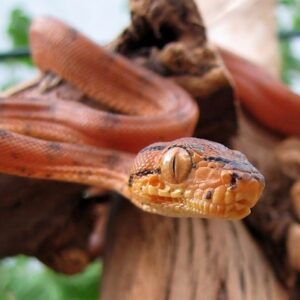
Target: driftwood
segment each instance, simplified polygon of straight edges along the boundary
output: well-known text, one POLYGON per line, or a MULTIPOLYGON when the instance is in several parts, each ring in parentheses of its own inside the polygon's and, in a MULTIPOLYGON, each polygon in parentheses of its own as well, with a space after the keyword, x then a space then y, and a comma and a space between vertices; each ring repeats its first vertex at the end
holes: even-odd
POLYGON ((149 215, 143 213, 134 208, 127 206, 116 214, 113 224, 108 233, 109 241, 104 261, 105 270, 102 285, 102 292, 101 299, 248 299, 287 299, 286 294, 278 283, 268 263, 244 227, 240 222, 212 221, 197 219, 172 219, 149 215))
MULTIPOLYGON (((279 145, 282 139, 254 125, 237 108, 233 95, 233 91, 225 74, 221 61, 206 40, 204 26, 192 0, 169 1, 165 0, 131 0, 132 23, 110 47, 142 65, 174 80, 185 88, 195 97, 201 109, 201 117, 195 135, 233 145, 247 154, 267 178, 267 188, 263 199, 247 221, 250 233, 243 222, 235 222, 197 219, 173 219, 143 213, 121 198, 114 202, 106 236, 104 260, 104 269, 101 299, 287 299, 297 294, 297 270, 300 266, 296 248, 299 232, 294 212, 297 200, 290 202, 289 193, 294 181, 283 173, 281 165, 275 163, 276 154, 269 151, 279 145), (240 121, 238 126, 237 115, 240 121)), ((99 203, 103 200, 112 200, 115 196, 105 195, 101 198, 83 198, 84 186, 15 178, 2 175, 0 185, 3 197, 0 206, 1 233, 0 252, 1 257, 22 253, 36 256, 58 271, 68 273, 80 272, 90 260, 104 251, 104 228, 108 214, 106 205, 99 203)), ((64 83, 58 87, 41 95, 35 85, 20 92, 24 96, 37 95, 50 98, 53 93, 63 98, 90 103, 76 88, 64 83)), ((293 199, 299 199, 297 185, 293 186, 293 199)))
MULTIPOLYGON (((104 274, 101 299, 287 299, 288 295, 279 283, 275 274, 270 267, 269 262, 262 254, 244 227, 242 222, 213 221, 189 219, 171 219, 147 215, 127 205, 115 215, 108 234, 108 244, 104 262, 104 274)), ((119 39, 115 44, 115 49, 163 75, 170 77, 189 91, 199 103, 204 121, 200 122, 195 135, 229 143, 235 132, 236 120, 234 115, 232 91, 222 69, 217 57, 209 51, 210 47, 206 42, 203 24, 192 1, 131 1, 133 21, 131 26, 119 39), (193 60, 198 53, 209 53, 208 58, 201 61, 193 60), (207 94, 203 94, 201 89, 205 86, 207 94), (152 45, 151 40, 157 42, 152 45), (160 48, 156 47, 160 41, 160 48), (223 120, 219 120, 221 113, 223 120)), ((254 157, 257 153, 255 140, 250 141, 254 144, 244 152, 253 153, 252 160, 257 163, 254 157)), ((282 233, 274 246, 274 238, 269 239, 271 245, 280 249, 279 244, 284 245, 282 233)), ((291 284, 295 278, 294 272, 287 269, 285 273, 289 275, 285 284, 291 284)), ((242 134, 235 137, 235 145, 243 149, 242 134)), ((263 215, 268 207, 264 206, 260 211, 263 215)), ((284 181, 278 188, 285 188, 284 181)))

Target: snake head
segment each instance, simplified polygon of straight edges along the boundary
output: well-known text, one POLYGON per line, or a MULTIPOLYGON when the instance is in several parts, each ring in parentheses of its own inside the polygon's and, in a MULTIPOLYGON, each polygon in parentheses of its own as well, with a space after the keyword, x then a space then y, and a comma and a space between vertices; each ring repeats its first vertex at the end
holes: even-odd
POLYGON ((156 143, 149 146, 140 151, 134 162, 129 180, 129 184, 131 195, 131 201, 136 205, 146 211, 167 216, 182 217, 199 217, 210 218, 241 219, 249 214, 261 195, 264 188, 264 178, 258 170, 254 168, 243 154, 237 151, 229 149, 221 144, 201 139, 191 138, 183 138, 167 143, 156 143))

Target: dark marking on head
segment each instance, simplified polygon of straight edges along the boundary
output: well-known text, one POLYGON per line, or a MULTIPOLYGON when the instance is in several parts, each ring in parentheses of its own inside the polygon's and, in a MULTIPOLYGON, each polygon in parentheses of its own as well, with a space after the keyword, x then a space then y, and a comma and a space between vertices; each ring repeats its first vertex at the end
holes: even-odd
POLYGON ((230 164, 232 161, 228 159, 224 158, 220 156, 214 157, 216 156, 210 156, 202 158, 206 161, 219 162, 226 164, 230 164))
POLYGON ((141 150, 140 153, 151 151, 158 151, 162 150, 166 148, 166 145, 157 145, 151 146, 151 145, 141 150))
POLYGON ((262 176, 256 175, 252 175, 252 177, 256 180, 260 182, 264 182, 264 178, 262 176))
POLYGON ((208 191, 205 196, 206 201, 207 200, 211 200, 213 195, 213 191, 208 191))
POLYGON ((138 177, 147 176, 145 175, 154 174, 160 174, 161 172, 161 170, 160 169, 148 170, 150 169, 146 169, 144 170, 139 171, 136 173, 132 175, 134 175, 138 177))
POLYGON ((204 152, 205 151, 205 147, 198 144, 195 144, 191 143, 190 145, 190 149, 191 147, 192 149, 200 152, 204 152))
POLYGON ((132 185, 134 175, 132 173, 129 177, 128 184, 129 187, 133 186, 132 185))
POLYGON ((251 172, 257 172, 257 170, 247 161, 246 160, 244 161, 236 159, 232 159, 225 158, 218 156, 209 156, 202 158, 206 161, 212 161, 222 163, 228 170, 228 168, 248 173, 251 172))
POLYGON ((132 186, 132 184, 134 177, 141 177, 152 174, 161 174, 161 172, 160 168, 152 170, 147 169, 139 171, 133 174, 130 174, 128 182, 129 187, 130 186, 132 186))

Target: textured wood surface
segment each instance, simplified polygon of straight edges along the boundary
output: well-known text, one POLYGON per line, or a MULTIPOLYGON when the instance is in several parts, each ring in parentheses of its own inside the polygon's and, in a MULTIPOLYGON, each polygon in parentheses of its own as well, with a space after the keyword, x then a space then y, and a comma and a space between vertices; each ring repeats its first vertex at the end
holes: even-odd
MULTIPOLYGON (((288 299, 286 291, 280 284, 268 261, 247 231, 242 222, 235 222, 193 219, 173 219, 145 214, 128 205, 123 205, 114 215, 108 233, 107 249, 104 259, 104 270, 101 299, 229 299, 233 300, 244 299, 288 299)), ((131 5, 133 20, 132 24, 117 41, 114 47, 137 62, 173 79, 194 95, 200 105, 202 121, 200 121, 195 135, 220 141, 229 144, 236 132, 236 113, 232 90, 217 57, 207 44, 203 24, 192 1, 148 1, 131 1, 131 5), (163 28, 172 28, 173 36, 168 32, 164 34, 163 28), (202 72, 195 73, 195 69, 200 65, 202 72), (203 58, 203 53, 208 54, 208 59, 203 58), (155 41, 149 44, 150 37, 155 41), (163 43, 165 39, 169 40, 167 44, 163 43), (202 61, 198 59, 202 53, 202 61), (159 18, 154 12, 159 12, 159 18), (158 41, 161 46, 157 49, 158 41)))
POLYGON ((126 204, 116 215, 112 226, 109 231, 109 239, 104 260, 105 264, 101 299, 131 299, 170 299, 174 300, 187 299, 229 299, 233 300, 274 299, 287 299, 287 295, 277 281, 269 264, 241 222, 233 222, 213 220, 189 219, 172 219, 146 214, 126 204))

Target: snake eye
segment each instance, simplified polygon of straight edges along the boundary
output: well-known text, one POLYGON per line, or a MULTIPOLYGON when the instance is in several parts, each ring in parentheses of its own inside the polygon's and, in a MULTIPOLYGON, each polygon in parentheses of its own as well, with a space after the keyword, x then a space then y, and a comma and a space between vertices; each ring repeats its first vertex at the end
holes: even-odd
POLYGON ((179 183, 186 179, 189 174, 192 167, 192 162, 190 154, 184 149, 179 147, 174 147, 167 151, 162 158, 161 169, 162 176, 168 181, 172 183, 179 183))

